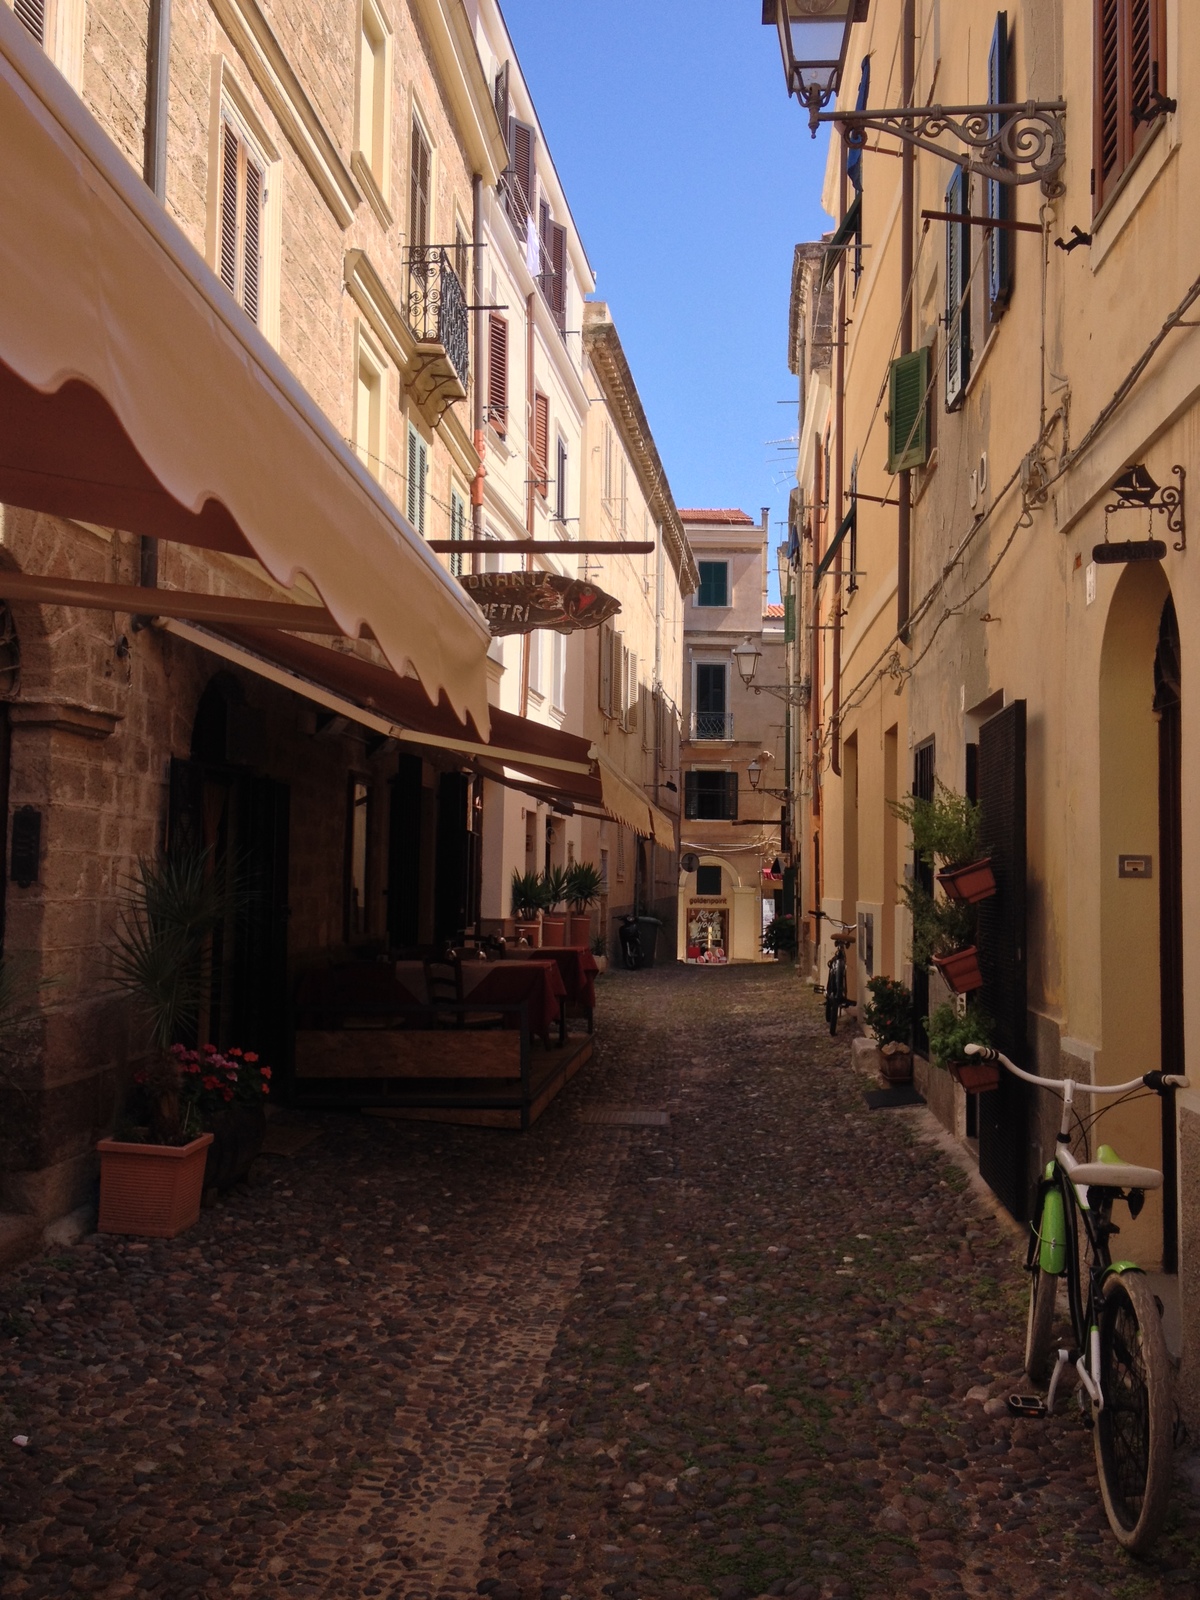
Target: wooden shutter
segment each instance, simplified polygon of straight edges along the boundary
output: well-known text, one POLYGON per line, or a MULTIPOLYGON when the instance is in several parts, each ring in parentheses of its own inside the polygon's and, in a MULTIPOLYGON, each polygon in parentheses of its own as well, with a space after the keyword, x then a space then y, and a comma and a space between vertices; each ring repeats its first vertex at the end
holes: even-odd
POLYGON ((560 522, 566 522, 567 500, 567 489, 566 485, 568 454, 565 444, 560 438, 557 443, 555 514, 560 522))
POLYGON ((243 249, 243 289, 242 300, 245 311, 252 321, 258 325, 260 312, 262 263, 261 248, 261 227, 264 201, 262 169, 247 156, 245 167, 245 207, 243 249))
MULTIPOLYGON (((946 242, 945 322, 946 326, 946 409, 953 410, 961 403, 969 377, 971 355, 969 285, 970 273, 970 225, 947 222, 946 242)), ((946 194, 946 211, 966 214, 969 202, 969 188, 966 175, 960 169, 951 181, 946 194)))
POLYGON ((611 677, 612 695, 610 714, 623 723, 625 711, 626 667, 626 653, 623 641, 623 632, 614 629, 611 635, 612 653, 611 677))
MULTIPOLYGON (((994 324, 1002 316, 1011 296, 1012 280, 1013 235, 1008 230, 997 228, 986 233, 985 246, 987 252, 989 321, 994 324)), ((991 104, 1009 103, 1009 89, 1007 12, 997 13, 988 60, 988 97, 991 104)), ((984 183, 985 215, 1001 220, 1008 220, 1011 211, 1009 186, 990 180, 984 183)), ((993 133, 999 132, 1000 118, 997 113, 989 119, 993 133)))
POLYGON ((566 296, 566 228, 551 222, 548 231, 547 246, 549 271, 548 300, 560 330, 565 328, 566 296))
POLYGON ((406 507, 408 520, 417 534, 423 538, 425 534, 425 511, 427 464, 428 459, 426 446, 415 428, 410 424, 408 434, 406 507))
POLYGON ((409 229, 409 247, 422 248, 429 244, 431 151, 419 122, 414 117, 411 138, 409 229))
POLYGON ((607 716, 612 716, 612 629, 610 624, 604 622, 597 631, 599 656, 598 691, 598 703, 600 711, 607 716))
POLYGON ((236 296, 238 288, 238 177, 240 138, 228 121, 222 123, 221 199, 220 210, 219 267, 220 277, 230 292, 236 296))
POLYGON ((725 820, 738 820, 738 773, 734 771, 724 773, 724 803, 722 815, 725 820))
POLYGON ((689 770, 684 774, 685 818, 695 820, 698 816, 698 776, 695 771, 689 770))
POLYGON ((532 449, 532 471, 533 485, 537 493, 545 500, 547 492, 548 470, 549 401, 547 394, 535 390, 532 449))
POLYGON ((14 12, 16 17, 26 28, 40 45, 45 45, 46 22, 46 11, 45 0, 14 0, 14 12))
MULTIPOLYGON (((456 489, 451 490, 450 536, 453 541, 460 541, 465 538, 466 516, 466 507, 464 498, 456 489)), ((463 558, 461 554, 451 553, 449 567, 452 575, 458 577, 462 575, 463 567, 463 558)))
POLYGON ((494 89, 494 101, 498 121, 507 143, 510 122, 509 79, 510 65, 507 60, 496 74, 494 89))
POLYGON ((1097 211, 1111 196, 1117 183, 1161 118, 1160 101, 1167 89, 1165 0, 1095 0, 1093 194, 1097 211))
POLYGON ((890 474, 924 464, 928 460, 926 395, 929 381, 929 352, 926 346, 891 361, 889 372, 888 457, 887 469, 890 474))
POLYGON ((508 359, 508 327, 506 317, 492 312, 489 316, 489 354, 487 399, 489 423, 500 437, 505 437, 507 431, 508 359))
POLYGON ((534 190, 536 134, 532 127, 513 117, 510 121, 509 147, 512 161, 511 180, 508 186, 509 211, 520 235, 524 236, 528 220, 532 213, 534 190))
MULTIPOLYGON (((980 962, 985 981, 978 999, 993 1021, 997 1046, 1020 1064, 1024 1064, 1027 1026, 1026 967, 1026 703, 1018 699, 983 725, 979 735, 978 774, 982 845, 990 856, 997 883, 996 894, 977 907, 980 962)), ((998 1092, 981 1097, 979 1105, 979 1157, 981 1174, 1018 1221, 1027 1217, 1033 1166, 1030 1158, 1031 1096, 1026 1086, 1004 1072, 998 1092)))
POLYGON ((628 655, 628 689, 626 698, 627 706, 626 727, 631 730, 636 730, 638 726, 639 710, 639 659, 637 653, 630 651, 628 655))

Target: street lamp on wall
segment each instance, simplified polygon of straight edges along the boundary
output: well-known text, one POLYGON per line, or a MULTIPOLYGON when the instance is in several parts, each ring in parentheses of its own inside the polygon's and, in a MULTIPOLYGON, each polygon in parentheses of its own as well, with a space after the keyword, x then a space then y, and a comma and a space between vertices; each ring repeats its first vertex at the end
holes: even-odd
POLYGON ((850 26, 866 14, 865 0, 763 0, 763 24, 777 27, 788 92, 795 95, 808 111, 811 131, 815 138, 820 112, 836 97, 840 84, 846 44, 850 26))
POLYGON ((751 687, 762 652, 751 638, 747 637, 742 644, 731 652, 744 686, 751 687))

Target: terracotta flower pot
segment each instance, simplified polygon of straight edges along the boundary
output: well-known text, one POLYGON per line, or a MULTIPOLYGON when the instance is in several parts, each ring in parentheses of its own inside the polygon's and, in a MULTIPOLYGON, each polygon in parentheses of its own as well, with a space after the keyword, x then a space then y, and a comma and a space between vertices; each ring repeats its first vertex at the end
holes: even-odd
POLYGON ((911 1082, 913 1077, 913 1058, 911 1048, 901 1043, 890 1043, 881 1047, 881 1073, 884 1080, 891 1084, 906 1084, 911 1082))
POLYGON ((969 993, 983 986, 984 981, 979 965, 977 947, 971 946, 946 956, 933 956, 933 962, 954 992, 960 994, 969 993))
POLYGON ((567 942, 569 946, 590 948, 592 936, 591 927, 591 916, 589 912, 572 912, 569 916, 568 921, 567 942))
POLYGON ((950 1073, 968 1093, 981 1093, 994 1091, 999 1087, 1001 1068, 997 1063, 973 1061, 969 1062, 953 1062, 949 1064, 950 1073))
POLYGON ((936 876, 948 898, 965 903, 976 903, 995 895, 997 885, 989 857, 957 868, 940 870, 936 876))
POLYGON ((542 930, 541 945, 545 947, 562 947, 566 944, 567 919, 563 916, 548 916, 543 917, 541 926, 542 930))
POLYGON ((517 919, 515 923, 516 938, 518 943, 523 937, 531 947, 541 947, 541 923, 537 921, 525 921, 517 919))
POLYGON ((105 1138, 97 1144, 101 1165, 101 1185, 98 1232, 171 1239, 199 1220, 208 1146, 213 1142, 213 1133, 206 1132, 183 1147, 130 1143, 105 1138))

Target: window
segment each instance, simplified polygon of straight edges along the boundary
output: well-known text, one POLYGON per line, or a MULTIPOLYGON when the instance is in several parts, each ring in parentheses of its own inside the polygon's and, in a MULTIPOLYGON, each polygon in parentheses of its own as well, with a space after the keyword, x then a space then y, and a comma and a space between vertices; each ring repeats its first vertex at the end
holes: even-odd
POLYGON ((544 500, 547 494, 549 435, 549 397, 545 394, 535 389, 533 411, 533 436, 531 444, 531 473, 533 490, 544 500))
POLYGON ((566 229, 553 221, 548 207, 543 205, 541 216, 541 271, 538 284, 560 330, 564 332, 566 323, 566 229))
POLYGON ((615 633, 610 623, 602 623, 597 631, 598 647, 598 703, 600 711, 607 717, 613 716, 613 650, 615 633))
POLYGON ((540 631, 533 631, 526 636, 529 662, 528 685, 530 692, 541 697, 543 689, 542 677, 543 665, 543 637, 540 631))
POLYGON ((707 864, 698 866, 696 874, 696 894, 700 896, 708 896, 719 897, 722 893, 722 868, 718 865, 707 864))
POLYGON ((432 154, 430 144, 418 119, 414 116, 412 123, 409 198, 409 245, 414 252, 424 249, 430 242, 432 154))
MULTIPOLYGON (((389 185, 391 42, 391 29, 383 13, 373 0, 362 0, 359 42, 358 87, 354 169, 358 177, 368 179, 364 185, 373 203, 386 205, 389 185)), ((389 211, 383 218, 385 223, 391 220, 389 211)))
MULTIPOLYGON (((971 227, 969 223, 946 223, 945 325, 946 329, 946 410, 954 410, 961 404, 970 375, 972 351, 971 345, 970 284, 971 227)), ((946 190, 946 210, 953 213, 968 214, 970 194, 968 175, 959 168, 946 190)))
POLYGON ((728 590, 728 563, 724 561, 698 561, 699 585, 696 595, 696 605, 703 607, 727 607, 729 603, 728 590))
POLYGON ((428 462, 428 450, 425 442, 415 427, 410 423, 408 430, 406 497, 406 513, 409 522, 418 536, 425 538, 425 517, 428 462))
POLYGON ((552 705, 559 712, 565 711, 566 683, 567 637, 555 631, 552 635, 552 705))
POLYGON ((370 791, 365 779, 351 778, 348 790, 345 891, 345 927, 347 940, 363 937, 368 931, 367 896, 367 866, 369 833, 370 791))
MULTIPOLYGON (((995 325, 1008 305, 1012 289, 1013 233, 1003 228, 996 228, 985 232, 988 282, 988 319, 995 325)), ((1009 48, 1006 12, 999 12, 996 18, 988 60, 988 97, 991 104, 1009 104, 1009 48)), ((984 182, 985 215, 1006 221, 1011 215, 1011 187, 993 180, 984 182)), ((997 114, 989 118, 993 135, 999 131, 1001 117, 997 114)))
POLYGON ((1099 210, 1112 195, 1121 179, 1170 107, 1166 100, 1167 82, 1165 0, 1096 0, 1096 26, 1094 76, 1094 149, 1093 188, 1095 209, 1099 210))
POLYGON ((606 421, 604 428, 602 454, 602 497, 605 503, 605 508, 611 515, 613 494, 613 437, 611 429, 606 421))
POLYGON ((218 275, 254 324, 259 324, 262 305, 263 271, 262 242, 264 208, 266 203, 265 163, 242 131, 226 116, 221 121, 218 275))
MULTIPOLYGON (((450 536, 453 541, 462 541, 466 536, 466 504, 464 496, 453 486, 451 492, 450 527, 450 536)), ((449 569, 452 576, 461 577, 463 572, 463 555, 458 553, 452 553, 449 562, 449 569)))
POLYGON ((626 730, 636 729, 638 725, 639 703, 639 683, 638 672, 639 662, 637 653, 622 646, 621 659, 621 676, 622 690, 620 710, 622 727, 626 730))
POLYGON ((695 667, 694 738, 698 740, 724 740, 732 737, 732 719, 728 713, 728 666, 723 663, 698 662, 695 667))
POLYGON ((85 16, 84 0, 12 0, 15 16, 51 58, 69 84, 78 92, 82 85, 85 16))
POLYGON ((14 0, 14 10, 17 20, 21 22, 41 46, 46 45, 47 31, 46 0, 14 0))
POLYGON ((487 404, 489 424, 499 437, 505 437, 507 429, 508 393, 508 326, 506 317, 492 312, 489 316, 488 341, 488 377, 487 404))
POLYGON ((692 769, 685 773, 685 818, 691 820, 738 820, 738 776, 736 772, 692 769))
POLYGON ((555 481, 555 517, 558 522, 565 523, 567 519, 567 484, 568 454, 565 442, 559 437, 557 443, 557 451, 555 481))
POLYGON ((627 463, 622 455, 620 470, 619 524, 621 535, 624 539, 627 533, 626 514, 628 490, 627 475, 627 463))
POLYGON ((510 153, 510 167, 505 176, 506 208, 518 237, 525 241, 530 231, 534 200, 536 134, 533 128, 513 117, 509 122, 508 146, 510 153))
POLYGON ((360 323, 356 330, 357 364, 353 443, 357 454, 376 479, 382 478, 385 452, 384 421, 385 416, 386 364, 360 323))
POLYGON ((454 259, 454 269, 465 295, 468 291, 470 253, 470 245, 467 233, 461 222, 456 219, 455 230, 454 259))
POLYGON ((927 393, 929 382, 929 347, 922 348, 894 359, 889 367, 888 448, 887 471, 893 473, 925 464, 928 458, 927 393))

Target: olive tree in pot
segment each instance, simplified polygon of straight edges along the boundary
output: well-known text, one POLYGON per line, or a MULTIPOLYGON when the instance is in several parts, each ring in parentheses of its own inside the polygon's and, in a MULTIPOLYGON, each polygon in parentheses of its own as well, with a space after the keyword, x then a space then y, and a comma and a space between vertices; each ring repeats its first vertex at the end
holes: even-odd
POLYGON ((901 982, 882 975, 869 980, 867 986, 870 997, 863 1011, 863 1020, 872 1031, 880 1047, 882 1077, 890 1083, 899 1084, 911 1082, 913 1074, 912 1044, 913 1006, 911 991, 901 982))
POLYGON ((571 911, 568 932, 568 943, 573 946, 588 947, 592 942, 591 919, 591 907, 598 901, 603 890, 603 878, 599 869, 591 862, 576 862, 568 869, 566 895, 571 911))
POLYGON ((161 858, 141 858, 124 895, 113 947, 114 986, 132 996, 148 1027, 151 1048, 146 1064, 138 1069, 114 1138, 99 1141, 101 1168, 100 1231, 170 1238, 196 1222, 205 1188, 245 1174, 266 1132, 263 1100, 271 1075, 252 1052, 220 1051, 210 1044, 189 1052, 179 1037, 195 1029, 211 980, 207 955, 213 931, 240 907, 241 897, 211 870, 209 851, 176 851, 161 858))

